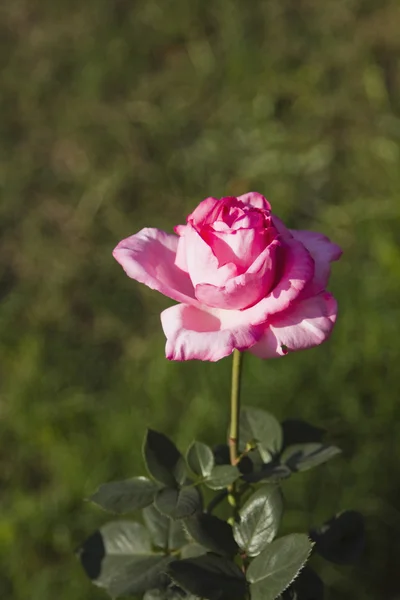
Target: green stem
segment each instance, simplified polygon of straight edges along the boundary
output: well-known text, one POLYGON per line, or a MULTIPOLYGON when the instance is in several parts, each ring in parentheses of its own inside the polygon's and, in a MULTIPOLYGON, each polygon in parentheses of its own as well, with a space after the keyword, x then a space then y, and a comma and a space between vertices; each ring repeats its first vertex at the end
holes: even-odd
POLYGON ((233 352, 232 374, 231 385, 231 404, 230 427, 229 438, 230 460, 232 465, 236 465, 238 461, 239 428, 240 406, 240 391, 242 362, 242 353, 236 349, 233 352))

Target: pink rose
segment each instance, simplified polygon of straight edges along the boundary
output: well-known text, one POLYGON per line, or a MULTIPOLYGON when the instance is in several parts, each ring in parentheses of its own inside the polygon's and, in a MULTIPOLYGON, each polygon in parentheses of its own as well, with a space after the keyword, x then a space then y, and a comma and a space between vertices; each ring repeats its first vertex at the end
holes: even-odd
POLYGON ((253 192, 238 197, 206 198, 187 219, 187 225, 177 225, 174 235, 152 228, 146 228, 119 243, 112 254, 130 276, 180 303, 162 311, 161 322, 167 339, 166 348, 167 358, 175 360, 195 359, 216 361, 232 353, 233 349, 248 350, 262 358, 282 356, 289 352, 316 346, 327 339, 333 328, 337 313, 337 302, 325 289, 330 275, 330 262, 339 259, 342 250, 321 234, 308 231, 289 230, 272 212, 269 202, 260 194, 253 192))

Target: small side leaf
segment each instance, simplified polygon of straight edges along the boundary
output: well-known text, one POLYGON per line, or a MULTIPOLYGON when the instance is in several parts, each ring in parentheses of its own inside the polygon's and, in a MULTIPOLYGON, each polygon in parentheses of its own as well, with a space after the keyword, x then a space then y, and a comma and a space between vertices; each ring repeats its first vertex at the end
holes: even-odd
POLYGON ((89 537, 77 551, 82 565, 89 578, 98 586, 106 589, 112 597, 142 594, 150 589, 161 587, 165 584, 166 579, 164 573, 167 566, 171 559, 161 554, 153 554, 151 550, 150 536, 144 526, 139 523, 125 521, 109 522, 89 537))
POLYGON ((250 483, 257 483, 263 481, 271 483, 278 482, 289 477, 293 473, 286 465, 282 465, 274 461, 270 462, 272 463, 265 464, 258 470, 252 472, 248 474, 244 474, 243 477, 244 480, 250 483))
POLYGON ((94 494, 88 499, 105 510, 119 514, 124 514, 128 512, 143 508, 151 504, 158 489, 158 484, 145 477, 136 477, 131 479, 122 481, 118 481, 102 484, 94 494))
POLYGON ((331 519, 318 528, 310 531, 310 537, 315 543, 315 550, 324 558, 334 563, 343 565, 354 563, 360 558, 365 546, 365 526, 363 516, 357 512, 348 510, 341 513, 331 519))
POLYGON ((275 537, 279 527, 283 509, 283 504, 281 491, 277 486, 269 485, 264 485, 255 492, 248 500, 240 511, 240 522, 234 524, 234 537, 241 549, 245 551, 248 556, 253 557, 258 555, 275 537))
POLYGON ((341 451, 338 447, 332 446, 328 446, 318 443, 311 443, 309 444, 298 444, 290 446, 284 450, 281 456, 281 463, 284 464, 294 472, 299 471, 304 471, 324 463, 341 453, 341 451))
POLYGON ((200 442, 194 441, 189 448, 186 457, 187 463, 191 470, 198 476, 207 477, 209 476, 214 466, 214 458, 212 450, 206 445, 200 442))
POLYGON ((209 477, 206 479, 205 484, 210 488, 214 490, 221 489, 227 487, 236 481, 240 476, 240 472, 236 466, 228 465, 219 465, 214 467, 209 477))
POLYGON ((236 564, 226 558, 212 554, 206 554, 196 558, 177 561, 172 562, 168 567, 167 572, 175 583, 177 584, 190 594, 209 600, 239 600, 246 594, 247 586, 245 578, 242 572, 236 564))
POLYGON ((201 497, 197 487, 184 487, 179 489, 173 488, 163 488, 156 494, 154 503, 156 508, 163 514, 173 519, 181 519, 190 517, 201 510, 201 497))
POLYGON ((183 458, 173 442, 168 437, 161 433, 148 429, 145 438, 143 448, 143 453, 147 469, 150 475, 157 481, 167 486, 173 486, 181 482, 184 474, 182 468, 183 458))
POLYGON ((185 526, 188 533, 192 539, 211 551, 224 556, 231 557, 237 552, 238 548, 233 536, 232 527, 225 521, 215 516, 205 513, 200 514, 185 520, 185 526))
POLYGON ((302 534, 291 534, 274 541, 264 549, 262 553, 255 558, 250 565, 247 572, 247 580, 251 583, 250 590, 252 600, 274 600, 278 596, 292 583, 307 560, 312 548, 312 544, 306 535, 302 534))
POLYGON ((261 409, 246 407, 241 411, 240 420, 240 429, 239 438, 242 445, 254 441, 261 455, 263 461, 267 463, 273 459, 281 450, 283 437, 281 426, 275 417, 267 412, 261 409))
POLYGON ((149 532, 154 546, 161 548, 167 551, 181 548, 187 544, 187 537, 185 533, 182 520, 174 520, 161 513, 153 506, 149 506, 142 511, 144 521, 149 532))

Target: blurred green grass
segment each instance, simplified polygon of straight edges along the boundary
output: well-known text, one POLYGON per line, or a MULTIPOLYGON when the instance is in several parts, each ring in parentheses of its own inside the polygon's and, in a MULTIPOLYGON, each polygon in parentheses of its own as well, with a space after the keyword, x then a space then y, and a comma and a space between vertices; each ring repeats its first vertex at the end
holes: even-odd
POLYGON ((361 564, 352 569, 320 565, 332 599, 398 599, 400 452, 399 419, 400 163, 400 8, 397 0, 349 0, 217 1, 103 0, 70 1, 16 0, 0 5, 0 307, 0 405, 2 433, 0 452, 0 586, 2 600, 100 599, 106 596, 87 582, 74 557, 73 548, 108 517, 82 501, 99 483, 141 472, 140 446, 145 425, 164 430, 183 446, 195 436, 209 443, 221 440, 228 414, 229 359, 217 364, 168 363, 158 313, 171 302, 129 280, 110 256, 116 242, 146 225, 171 230, 202 198, 257 190, 268 196, 276 212, 292 226, 323 231, 344 247, 344 257, 335 267, 330 288, 339 299, 340 319, 331 340, 323 347, 268 363, 249 356, 245 363, 244 396, 247 403, 266 407, 281 417, 301 417, 329 429, 332 439, 344 448, 344 456, 315 473, 298 475, 287 489, 287 526, 303 529, 344 508, 360 509, 366 516, 370 544, 361 564))

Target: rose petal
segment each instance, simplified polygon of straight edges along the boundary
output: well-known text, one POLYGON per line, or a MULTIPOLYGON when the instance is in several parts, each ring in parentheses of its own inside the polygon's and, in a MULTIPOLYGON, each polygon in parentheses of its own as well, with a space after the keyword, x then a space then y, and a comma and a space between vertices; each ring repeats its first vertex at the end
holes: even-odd
POLYGON ((187 225, 185 225, 179 224, 174 227, 174 232, 179 236, 183 236, 185 232, 187 225))
POLYGON ((243 271, 247 270, 261 252, 265 249, 267 236, 264 229, 240 229, 236 230, 230 230, 227 232, 207 232, 206 239, 207 244, 212 248, 214 254, 218 259, 219 266, 232 262, 243 271))
POLYGON ((128 276, 148 286, 177 301, 197 305, 199 301, 195 299, 193 286, 188 274, 174 264, 177 252, 178 236, 168 234, 158 229, 146 228, 128 238, 121 241, 113 251, 113 256, 121 265, 128 276))
POLYGON ((280 245, 279 240, 274 240, 257 258, 250 267, 247 272, 229 280, 224 286, 219 287, 209 284, 200 284, 195 286, 195 293, 198 300, 203 304, 213 307, 232 310, 243 309, 256 303, 266 296, 272 285, 275 275, 275 268, 276 252, 280 245))
POLYGON ((199 234, 193 227, 189 225, 185 233, 186 263, 190 277, 194 286, 200 283, 210 283, 214 285, 223 286, 229 280, 238 274, 237 268, 235 264, 229 263, 219 266, 219 262, 212 249, 202 238, 199 234))
POLYGON ((251 205, 255 208, 267 210, 271 210, 271 206, 265 197, 257 192, 249 192, 238 197, 238 200, 242 201, 243 203, 251 205))
POLYGON ((185 236, 183 235, 182 234, 179 238, 178 242, 176 255, 175 260, 175 265, 182 270, 186 272, 188 272, 187 262, 186 257, 186 243, 185 236))
POLYGON ((286 226, 281 219, 279 219, 276 215, 272 215, 272 221, 274 226, 281 236, 281 238, 287 241, 287 240, 292 238, 293 237, 291 231, 286 226))
POLYGON ((263 299, 259 303, 244 311, 246 320, 254 324, 265 322, 270 315, 284 311, 298 297, 312 279, 314 274, 314 262, 311 256, 302 243, 292 238, 285 241, 284 247, 285 253, 283 267, 283 272, 278 282, 272 291, 263 299))
POLYGON ((325 291, 315 296, 296 303, 283 313, 274 316, 269 319, 262 337, 258 343, 249 350, 261 358, 271 358, 285 355, 287 352, 305 349, 322 344, 329 336, 335 323, 337 314, 337 303, 334 297, 325 291))
POLYGON ((243 229, 264 229, 265 225, 265 214, 259 210, 255 210, 251 207, 245 207, 248 209, 240 215, 232 224, 232 230, 243 229))
POLYGON ((225 318, 225 324, 218 316, 218 310, 212 314, 198 308, 183 304, 179 304, 164 310, 161 314, 162 327, 167 338, 166 349, 166 357, 171 360, 183 361, 192 359, 205 360, 215 362, 231 354, 234 349, 246 350, 257 342, 262 332, 262 328, 251 326, 239 326, 231 322, 231 326, 226 326, 229 319, 225 318))
POLYGON ((223 209, 223 203, 216 198, 212 197, 208 197, 199 204, 196 208, 187 218, 187 222, 193 224, 197 227, 209 223, 213 223, 217 219, 219 214, 223 209))
POLYGON ((315 274, 311 286, 306 290, 310 295, 314 295, 325 289, 329 279, 330 273, 330 262, 338 260, 341 256, 342 252, 341 248, 337 245, 331 242, 328 237, 316 232, 301 230, 290 230, 293 237, 304 245, 310 253, 314 260, 315 264, 315 274))

